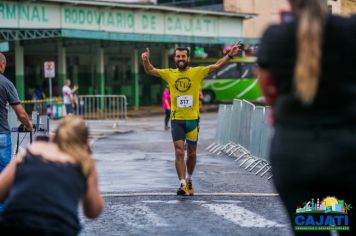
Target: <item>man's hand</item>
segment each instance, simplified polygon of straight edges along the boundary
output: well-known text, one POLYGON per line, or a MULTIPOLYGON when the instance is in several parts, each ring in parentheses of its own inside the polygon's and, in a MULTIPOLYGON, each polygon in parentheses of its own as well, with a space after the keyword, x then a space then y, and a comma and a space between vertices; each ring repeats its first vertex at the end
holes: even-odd
POLYGON ((146 48, 146 51, 141 54, 141 57, 143 61, 148 61, 150 56, 150 53, 149 48, 146 48))
POLYGON ((234 56, 239 55, 241 51, 241 47, 240 40, 239 42, 235 43, 230 50, 230 53, 229 51, 228 55, 233 57, 234 56))
POLYGON ((25 126, 24 124, 20 124, 17 130, 19 131, 17 132, 32 132, 34 129, 34 127, 31 122, 31 126, 25 126))
POLYGON ((149 60, 150 56, 150 52, 149 48, 146 48, 146 51, 141 54, 141 56, 143 63, 145 71, 148 74, 156 77, 160 77, 160 76, 157 71, 155 67, 152 66, 149 60))
POLYGON ((35 130, 35 127, 32 123, 31 121, 31 126, 25 126, 26 130, 30 131, 31 132, 35 130))
POLYGON ((208 72, 209 74, 216 71, 220 69, 225 65, 227 64, 230 59, 241 52, 241 46, 240 41, 236 43, 231 47, 231 48, 229 52, 220 59, 214 64, 210 65, 209 72, 208 72))

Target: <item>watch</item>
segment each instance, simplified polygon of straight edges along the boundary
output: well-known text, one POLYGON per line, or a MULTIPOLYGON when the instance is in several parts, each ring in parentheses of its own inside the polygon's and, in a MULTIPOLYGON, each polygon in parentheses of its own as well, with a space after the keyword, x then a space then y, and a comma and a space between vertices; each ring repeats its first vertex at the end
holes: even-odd
POLYGON ((233 59, 235 57, 233 55, 227 54, 229 58, 229 59, 233 59))

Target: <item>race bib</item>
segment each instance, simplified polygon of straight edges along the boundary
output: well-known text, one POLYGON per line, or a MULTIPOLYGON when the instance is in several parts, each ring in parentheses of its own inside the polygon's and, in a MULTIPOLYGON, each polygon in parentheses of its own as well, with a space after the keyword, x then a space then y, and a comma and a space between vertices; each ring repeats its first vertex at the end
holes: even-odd
POLYGON ((189 108, 193 107, 193 96, 191 95, 185 95, 183 96, 178 96, 177 99, 177 107, 182 108, 189 108))

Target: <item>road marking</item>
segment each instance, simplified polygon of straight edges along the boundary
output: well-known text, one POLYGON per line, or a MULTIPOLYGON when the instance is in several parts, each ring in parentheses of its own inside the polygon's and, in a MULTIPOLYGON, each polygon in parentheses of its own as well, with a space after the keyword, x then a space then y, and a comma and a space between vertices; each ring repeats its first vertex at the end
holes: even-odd
MULTIPOLYGON (((267 197, 271 197, 280 196, 276 193, 256 193, 242 192, 238 193, 234 192, 224 192, 220 193, 195 193, 194 196, 246 196, 267 197)), ((172 192, 141 192, 139 193, 103 193, 101 194, 105 197, 127 197, 146 196, 176 196, 176 193, 172 192)))
MULTIPOLYGON (((178 200, 167 200, 169 201, 161 200, 143 200, 142 203, 146 203, 161 204, 178 204, 182 202, 178 200)), ((212 202, 221 203, 230 203, 237 204, 235 203, 240 203, 243 201, 235 200, 212 200, 212 202)), ((193 200, 192 203, 202 204, 206 204, 207 202, 208 201, 198 200, 193 200)))
POLYGON ((166 227, 170 225, 165 221, 165 219, 159 216, 155 213, 148 207, 142 204, 127 205, 125 204, 120 204, 111 207, 113 208, 120 218, 119 220, 132 227, 138 228, 140 229, 144 229, 148 227, 166 227))
POLYGON ((158 203, 162 204, 160 203, 171 204, 177 204, 181 202, 177 200, 162 201, 164 200, 145 200, 140 202, 145 203, 158 203))
POLYGON ((241 201, 237 200, 212 200, 213 202, 222 203, 241 203, 241 201))
POLYGON ((207 208, 212 212, 217 215, 222 217, 242 227, 253 227, 262 228, 281 227, 285 227, 285 225, 280 224, 276 222, 269 220, 260 215, 250 211, 242 207, 231 204, 203 204, 203 206, 207 208))

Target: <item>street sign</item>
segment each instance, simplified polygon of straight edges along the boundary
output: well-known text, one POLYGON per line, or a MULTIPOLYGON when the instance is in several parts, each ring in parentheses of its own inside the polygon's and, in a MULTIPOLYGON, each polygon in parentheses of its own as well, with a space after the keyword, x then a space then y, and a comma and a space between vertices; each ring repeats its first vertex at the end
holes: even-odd
POLYGON ((44 64, 44 77, 47 78, 54 78, 55 76, 55 63, 52 61, 46 61, 44 64))
MULTIPOLYGON (((44 77, 49 79, 49 97, 51 100, 52 96, 52 78, 56 77, 55 76, 55 63, 52 61, 48 61, 44 62, 44 77)), ((51 106, 51 102, 50 100, 50 104, 51 106)))

